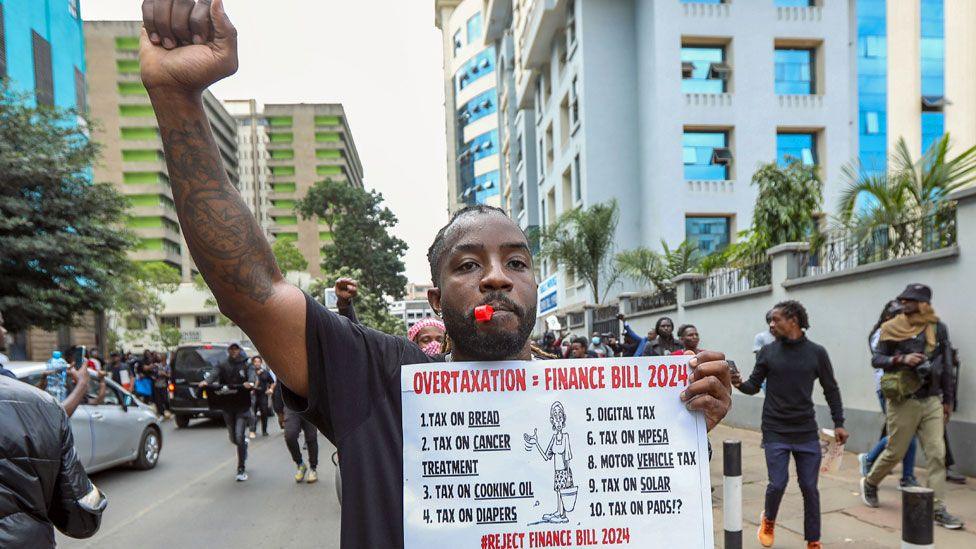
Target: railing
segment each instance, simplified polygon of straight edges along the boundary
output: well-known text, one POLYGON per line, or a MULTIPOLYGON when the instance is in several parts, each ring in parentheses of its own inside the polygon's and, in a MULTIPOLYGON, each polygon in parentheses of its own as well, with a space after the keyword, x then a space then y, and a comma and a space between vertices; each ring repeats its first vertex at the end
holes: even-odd
POLYGON ((674 287, 661 290, 652 294, 637 296, 631 298, 631 310, 636 313, 670 307, 677 305, 677 291, 674 287))
POLYGON ((712 298, 730 295, 761 287, 770 285, 772 276, 771 269, 771 263, 767 258, 739 268, 722 269, 699 280, 692 282, 692 301, 712 298))
POLYGON ((615 305, 595 309, 593 313, 593 331, 603 334, 611 334, 615 337, 620 338, 620 324, 617 316, 619 313, 619 307, 615 305))
POLYGON ((953 246, 957 241, 956 210, 953 205, 938 211, 890 225, 885 225, 864 234, 858 234, 847 230, 832 233, 808 252, 797 256, 796 277, 800 278, 851 269, 877 262, 908 257, 953 246))
POLYGON ((568 313, 567 318, 567 323, 570 328, 580 327, 585 325, 585 314, 582 312, 576 312, 574 313, 568 313))
POLYGON ((685 103, 688 106, 696 107, 700 106, 705 107, 726 107, 732 105, 732 94, 728 93, 717 93, 713 94, 705 93, 684 93, 685 103))

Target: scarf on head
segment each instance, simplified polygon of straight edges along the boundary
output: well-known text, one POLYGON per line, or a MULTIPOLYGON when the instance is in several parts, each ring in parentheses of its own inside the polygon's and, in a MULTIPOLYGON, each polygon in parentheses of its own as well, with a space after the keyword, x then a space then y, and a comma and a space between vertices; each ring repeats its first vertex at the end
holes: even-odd
MULTIPOLYGON (((415 339, 421 330, 424 328, 432 326, 439 328, 442 332, 446 332, 444 324, 440 319, 432 318, 424 318, 412 326, 408 332, 408 339, 420 345, 415 339)), ((422 351, 429 356, 433 356, 442 353, 440 341, 433 341, 422 347, 422 351)))
POLYGON ((880 337, 881 341, 901 341, 914 338, 924 331, 926 340, 926 354, 934 351, 936 347, 936 325, 940 321, 930 303, 921 302, 917 312, 909 315, 903 313, 882 324, 880 337))

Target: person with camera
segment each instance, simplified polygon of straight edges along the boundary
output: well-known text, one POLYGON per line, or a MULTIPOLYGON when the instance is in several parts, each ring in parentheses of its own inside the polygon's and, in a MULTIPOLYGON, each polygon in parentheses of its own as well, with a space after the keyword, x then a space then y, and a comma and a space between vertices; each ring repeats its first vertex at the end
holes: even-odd
POLYGON ((862 501, 870 507, 879 507, 878 486, 903 458, 913 437, 917 436, 928 462, 928 485, 934 491, 935 503, 934 521, 947 529, 959 529, 963 527, 962 521, 948 512, 945 505, 946 487, 946 448, 944 440, 944 425, 951 415, 954 389, 951 358, 951 346, 946 326, 939 319, 931 305, 932 289, 917 283, 908 286, 897 298, 902 307, 902 313, 882 324, 880 339, 873 354, 872 365, 884 371, 881 380, 881 389, 886 401, 886 419, 889 436, 887 446, 866 476, 861 479, 862 501))

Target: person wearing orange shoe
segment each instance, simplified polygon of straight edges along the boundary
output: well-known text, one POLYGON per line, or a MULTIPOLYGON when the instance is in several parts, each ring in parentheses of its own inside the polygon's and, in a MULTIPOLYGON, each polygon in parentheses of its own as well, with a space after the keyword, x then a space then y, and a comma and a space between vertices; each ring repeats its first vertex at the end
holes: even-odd
POLYGON ((762 419, 762 435, 769 479, 766 492, 765 506, 758 532, 758 539, 763 547, 772 547, 774 543, 775 521, 789 478, 790 456, 795 461, 798 480, 804 503, 804 537, 810 547, 820 547, 821 524, 818 482, 821 454, 812 396, 814 382, 819 380, 830 409, 837 439, 842 444, 849 438, 844 426, 844 417, 840 392, 826 349, 807 339, 805 333, 810 325, 805 307, 795 301, 785 301, 776 305, 771 312, 769 326, 777 340, 765 346, 757 353, 755 366, 748 380, 744 383, 737 371, 733 371, 732 384, 746 394, 756 394, 766 380, 766 391, 762 419))

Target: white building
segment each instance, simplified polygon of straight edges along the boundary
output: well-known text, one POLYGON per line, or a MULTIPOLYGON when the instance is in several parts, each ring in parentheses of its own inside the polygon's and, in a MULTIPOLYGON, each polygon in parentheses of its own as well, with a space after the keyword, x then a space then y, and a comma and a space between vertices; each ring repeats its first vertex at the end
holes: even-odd
POLYGON ((269 180, 271 174, 268 164, 268 123, 255 99, 223 101, 224 106, 236 120, 238 125, 239 190, 243 199, 261 226, 266 236, 270 234, 271 219, 269 213, 271 205, 269 198, 270 188, 269 180))
POLYGON ((414 300, 394 301, 389 304, 389 311, 391 315, 399 319, 402 319, 407 329, 411 327, 419 321, 425 318, 437 317, 426 299, 422 300, 418 299, 414 300))

